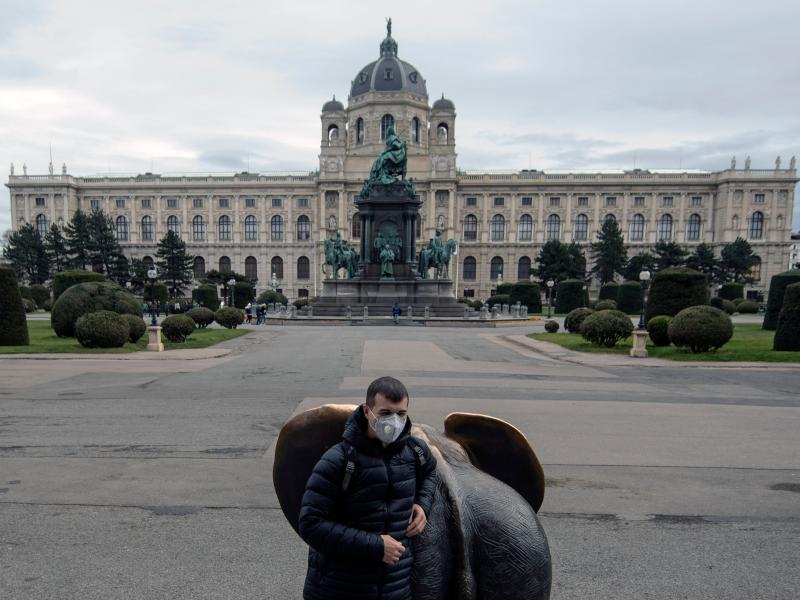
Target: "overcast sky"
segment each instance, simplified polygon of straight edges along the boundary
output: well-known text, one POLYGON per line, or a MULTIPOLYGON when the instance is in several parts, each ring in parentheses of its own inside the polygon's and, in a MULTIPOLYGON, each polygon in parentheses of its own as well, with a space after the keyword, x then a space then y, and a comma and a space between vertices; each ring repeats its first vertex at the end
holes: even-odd
MULTIPOLYGON (((413 64, 425 78, 432 101, 443 93, 456 103, 458 163, 462 169, 512 169, 687 168, 720 170, 736 155, 740 168, 749 153, 753 168, 772 168, 777 154, 787 167, 791 155, 800 153, 800 4, 797 0, 609 1, 464 1, 347 2, 303 0, 157 2, 0 0, 0 168, 27 163, 29 174, 46 173, 50 143, 57 172, 64 161, 73 175, 113 172, 202 172, 314 170, 318 163, 321 104, 333 94, 346 102, 350 82, 364 65, 375 59, 390 15, 401 58, 413 64)), ((10 226, 7 190, 0 201, 0 232, 10 226)), ((800 202, 795 202, 794 229, 800 224, 800 202)))

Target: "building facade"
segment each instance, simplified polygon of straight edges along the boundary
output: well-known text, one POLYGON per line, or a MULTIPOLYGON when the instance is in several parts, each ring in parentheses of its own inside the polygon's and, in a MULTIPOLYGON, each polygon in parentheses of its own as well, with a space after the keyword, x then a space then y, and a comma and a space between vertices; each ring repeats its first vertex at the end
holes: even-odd
POLYGON ((791 257, 791 222, 797 176, 794 156, 785 169, 777 158, 774 169, 751 169, 749 157, 741 169, 733 162, 722 171, 652 171, 556 172, 529 170, 500 172, 462 171, 457 166, 455 104, 443 97, 430 103, 425 79, 415 67, 398 58, 398 43, 388 34, 381 44, 379 57, 358 71, 351 85, 347 106, 333 98, 322 107, 319 168, 312 172, 271 174, 248 173, 193 175, 72 176, 63 166, 61 174, 32 175, 11 173, 8 183, 13 227, 31 223, 43 232, 54 222, 68 222, 75 210, 101 209, 112 217, 120 243, 129 258, 154 259, 157 242, 171 229, 180 235, 195 258, 195 278, 212 269, 233 270, 257 278, 259 290, 266 288, 274 272, 284 293, 291 298, 317 295, 321 287, 324 240, 338 232, 356 244, 361 234, 355 200, 391 126, 408 144, 408 176, 414 180, 422 205, 417 236, 424 244, 438 228, 462 243, 452 272, 458 296, 488 297, 501 275, 503 282, 528 278, 542 244, 553 239, 588 246, 605 219, 616 218, 624 233, 629 255, 652 249, 658 240, 674 240, 690 249, 703 241, 718 248, 740 236, 748 240, 761 260, 751 292, 763 291, 773 274, 784 270, 791 257))

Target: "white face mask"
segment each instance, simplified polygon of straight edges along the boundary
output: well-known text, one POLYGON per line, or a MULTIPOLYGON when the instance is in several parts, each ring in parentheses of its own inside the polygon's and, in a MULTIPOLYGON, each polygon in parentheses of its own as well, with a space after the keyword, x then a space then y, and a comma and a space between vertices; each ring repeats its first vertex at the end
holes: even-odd
POLYGON ((370 409, 368 409, 369 414, 373 416, 374 422, 370 421, 370 425, 373 429, 378 439, 385 444, 389 444, 395 441, 401 434, 405 426, 407 417, 401 417, 395 413, 390 415, 378 416, 374 415, 370 409))

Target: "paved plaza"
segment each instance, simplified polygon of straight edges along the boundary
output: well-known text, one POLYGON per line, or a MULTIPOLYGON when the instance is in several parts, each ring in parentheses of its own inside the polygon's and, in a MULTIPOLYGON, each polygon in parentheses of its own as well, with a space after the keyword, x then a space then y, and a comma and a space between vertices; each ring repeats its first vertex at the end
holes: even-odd
POLYGON ((203 353, 142 354, 98 359, 0 358, 0 599, 200 599, 300 599, 307 549, 283 518, 271 482, 273 446, 281 425, 294 413, 324 403, 362 403, 367 383, 380 374, 395 374, 410 388, 412 420, 439 427, 450 411, 486 413, 509 421, 525 433, 544 466, 548 485, 540 514, 553 552, 553 599, 735 598, 794 599, 800 594, 800 368, 793 365, 735 368, 592 357, 578 361, 566 354, 543 353, 523 335, 543 328, 539 325, 498 329, 398 327, 264 327, 203 353))

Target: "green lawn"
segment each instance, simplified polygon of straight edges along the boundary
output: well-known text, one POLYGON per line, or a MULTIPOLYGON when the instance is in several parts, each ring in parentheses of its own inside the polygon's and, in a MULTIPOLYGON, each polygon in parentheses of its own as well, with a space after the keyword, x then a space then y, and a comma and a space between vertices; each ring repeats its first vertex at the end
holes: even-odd
MULTIPOLYGON (((37 353, 107 353, 111 354, 136 352, 146 349, 148 337, 146 333, 136 344, 127 343, 123 348, 104 349, 98 348, 84 348, 73 338, 58 338, 51 328, 49 320, 28 320, 28 326, 30 345, 26 346, 0 346, 0 354, 37 353)), ((232 330, 221 328, 212 329, 197 329, 185 343, 172 343, 161 336, 166 349, 188 349, 205 348, 246 334, 249 330, 239 329, 232 330)))
MULTIPOLYGON (((680 361, 753 361, 776 362, 800 362, 800 352, 776 352, 772 350, 774 332, 763 330, 760 324, 750 323, 734 324, 734 336, 722 349, 706 353, 694 354, 687 349, 673 347, 654 347, 648 338, 648 356, 680 361)), ((554 343, 573 351, 628 354, 632 344, 632 337, 613 348, 602 348, 592 345, 577 334, 561 333, 529 334, 534 339, 554 343)))

